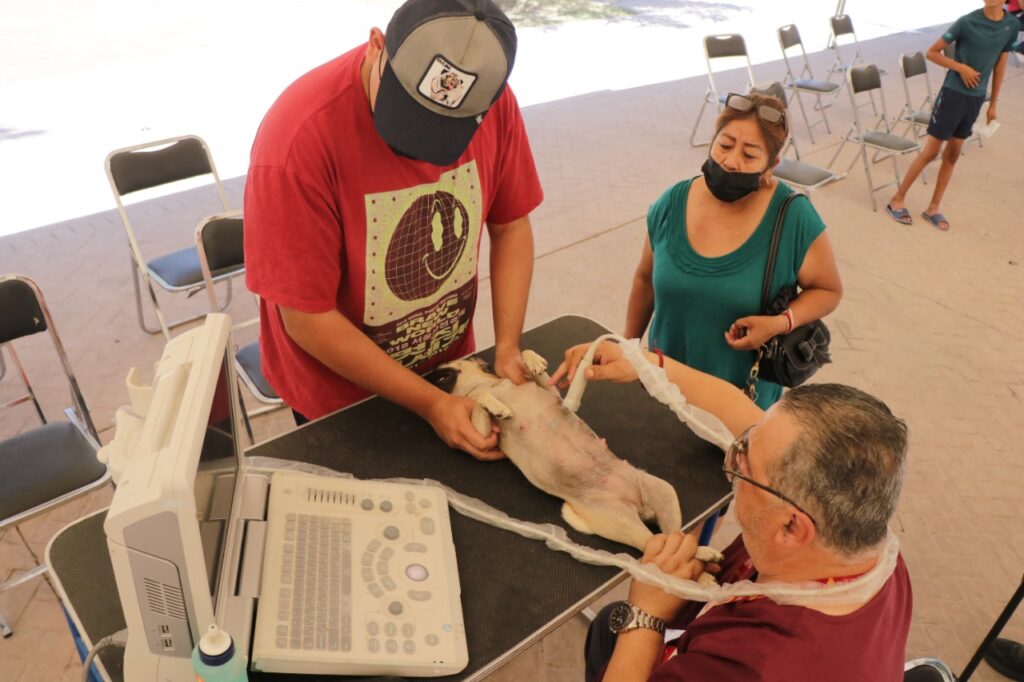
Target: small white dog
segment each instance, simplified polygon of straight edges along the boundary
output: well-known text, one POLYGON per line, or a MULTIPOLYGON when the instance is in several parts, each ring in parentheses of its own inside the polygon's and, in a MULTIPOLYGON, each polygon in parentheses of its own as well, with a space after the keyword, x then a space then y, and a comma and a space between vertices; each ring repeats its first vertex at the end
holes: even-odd
MULTIPOLYGON (((582 420, 562 406, 559 394, 548 385, 547 362, 540 356, 529 350, 522 353, 531 380, 519 386, 485 371, 482 361, 462 360, 441 365, 434 381, 447 391, 473 399, 477 404, 472 416, 473 424, 483 436, 491 435, 491 416, 500 421, 499 447, 534 486, 564 500, 562 516, 569 525, 580 532, 598 535, 643 550, 652 533, 643 521, 655 519, 662 532, 669 533, 681 529, 682 516, 676 491, 668 482, 634 467, 616 456, 582 420)), ((700 548, 697 559, 712 561, 717 553, 700 548)))

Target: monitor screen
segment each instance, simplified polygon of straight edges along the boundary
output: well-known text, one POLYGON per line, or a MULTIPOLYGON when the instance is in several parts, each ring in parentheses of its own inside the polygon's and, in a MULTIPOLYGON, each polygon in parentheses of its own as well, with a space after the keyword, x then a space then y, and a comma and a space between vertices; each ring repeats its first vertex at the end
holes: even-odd
POLYGON ((206 427, 199 459, 194 486, 196 509, 211 597, 215 599, 218 587, 219 568, 224 558, 225 544, 238 468, 235 439, 237 434, 230 396, 228 364, 232 360, 226 354, 221 365, 208 421, 206 427))

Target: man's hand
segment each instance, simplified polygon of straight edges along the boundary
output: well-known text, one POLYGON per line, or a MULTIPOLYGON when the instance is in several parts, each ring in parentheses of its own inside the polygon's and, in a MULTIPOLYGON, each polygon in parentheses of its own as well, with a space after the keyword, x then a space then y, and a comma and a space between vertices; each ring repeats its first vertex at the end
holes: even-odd
MULTIPOLYGON (((636 371, 628 361, 624 359, 622 350, 619 344, 605 341, 600 344, 594 355, 593 365, 586 369, 585 375, 588 380, 609 380, 619 383, 628 383, 638 379, 636 371)), ((591 344, 587 343, 572 347, 565 352, 563 361, 555 371, 550 380, 550 384, 563 389, 567 388, 575 376, 578 367, 591 344)))
POLYGON ((997 118, 996 107, 994 103, 990 103, 987 109, 987 123, 989 124, 997 118))
POLYGON ((965 85, 969 88, 974 88, 980 83, 980 73, 968 65, 963 63, 960 63, 958 68, 956 69, 965 85))
POLYGON ((725 333, 725 339, 729 346, 736 350, 755 350, 772 338, 785 332, 787 326, 785 317, 781 315, 774 316, 748 316, 736 320, 725 333))
MULTIPOLYGON (((654 535, 648 542, 641 563, 653 563, 665 574, 675 576, 685 580, 696 580, 705 570, 705 563, 694 558, 698 545, 697 536, 677 531, 667 535, 663 534, 654 535)), ((628 601, 644 611, 668 622, 674 619, 686 601, 668 593, 659 588, 635 579, 631 582, 628 601)))
POLYGON ((517 348, 510 348, 506 349, 496 348, 495 354, 494 369, 495 374, 499 377, 508 379, 517 385, 523 384, 527 379, 527 368, 522 358, 521 351, 517 348))
POLYGON ((481 436, 469 419, 476 403, 469 398, 444 394, 428 410, 424 416, 441 439, 450 447, 463 450, 477 459, 485 461, 501 459, 505 457, 504 453, 497 448, 499 427, 493 423, 491 433, 488 437, 481 436))

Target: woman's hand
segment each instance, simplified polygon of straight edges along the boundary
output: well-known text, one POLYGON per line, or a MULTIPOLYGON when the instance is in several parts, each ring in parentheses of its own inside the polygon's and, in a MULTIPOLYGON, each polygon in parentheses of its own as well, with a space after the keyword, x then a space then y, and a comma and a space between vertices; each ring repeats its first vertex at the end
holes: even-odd
POLYGON ((774 316, 749 316, 738 319, 730 327, 725 334, 725 339, 729 346, 736 350, 755 350, 772 338, 786 332, 787 324, 785 316, 781 315, 774 316))
MULTIPOLYGON (((586 369, 585 375, 588 380, 609 380, 619 383, 626 383, 634 381, 638 378, 636 371, 624 357, 621 347, 616 342, 601 342, 594 355, 593 365, 586 369)), ((565 352, 564 359, 551 377, 550 384, 563 389, 567 388, 575 376, 578 367, 591 344, 587 343, 572 347, 565 352)))

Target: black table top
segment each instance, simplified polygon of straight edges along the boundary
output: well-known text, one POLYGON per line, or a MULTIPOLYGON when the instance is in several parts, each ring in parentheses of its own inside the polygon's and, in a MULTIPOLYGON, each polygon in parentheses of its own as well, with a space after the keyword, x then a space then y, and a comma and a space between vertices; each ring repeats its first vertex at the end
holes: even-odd
MULTIPOLYGON (((631 548, 569 529, 560 516, 562 501, 533 487, 510 461, 478 462, 468 455, 445 447, 425 421, 393 404, 376 397, 249 449, 246 454, 308 462, 365 478, 431 478, 523 520, 562 525, 574 541, 602 549, 640 554, 631 548)), ((467 519, 453 512, 450 519, 457 552, 470 663, 462 673, 444 679, 465 679, 548 628, 571 616, 583 600, 609 587, 619 574, 616 569, 583 564, 538 542, 467 519)), ((593 382, 588 387, 578 414, 624 459, 672 483, 678 491, 686 524, 720 506, 731 490, 721 471, 722 453, 698 438, 636 383, 627 385, 593 382)), ((51 547, 51 562, 91 642, 124 627, 103 534, 102 513, 64 531, 51 547)), ((608 330, 583 317, 564 316, 524 333, 521 345, 545 357, 553 370, 569 345, 590 341, 608 330)), ((250 680, 319 680, 327 677, 250 673, 250 680)), ((113 662, 103 657, 109 671, 118 679, 113 662)), ((489 362, 493 357, 493 349, 478 354, 489 362)))

